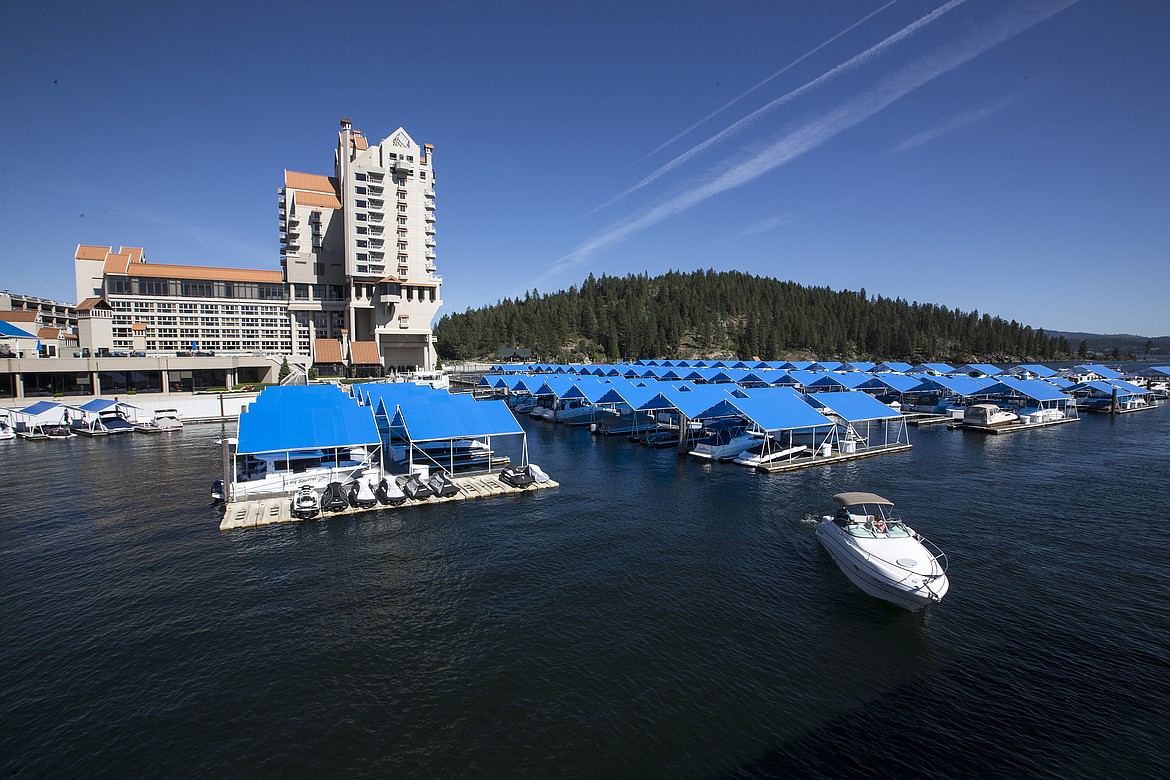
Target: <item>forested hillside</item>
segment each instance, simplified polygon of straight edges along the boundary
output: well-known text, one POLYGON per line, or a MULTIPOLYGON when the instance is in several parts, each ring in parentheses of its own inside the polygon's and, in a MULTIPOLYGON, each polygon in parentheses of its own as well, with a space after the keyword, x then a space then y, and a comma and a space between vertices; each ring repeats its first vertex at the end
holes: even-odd
POLYGON ((493 359, 501 347, 530 347, 536 359, 550 362, 631 360, 641 358, 756 357, 769 360, 809 355, 822 359, 933 360, 968 362, 975 360, 1049 360, 1070 357, 1068 342, 1025 325, 984 314, 867 295, 865 291, 835 291, 736 272, 707 270, 687 273, 673 272, 652 279, 646 275, 596 278, 591 274, 581 286, 550 294, 527 293, 523 299, 506 299, 494 305, 442 317, 435 329, 439 355, 445 360, 493 359))

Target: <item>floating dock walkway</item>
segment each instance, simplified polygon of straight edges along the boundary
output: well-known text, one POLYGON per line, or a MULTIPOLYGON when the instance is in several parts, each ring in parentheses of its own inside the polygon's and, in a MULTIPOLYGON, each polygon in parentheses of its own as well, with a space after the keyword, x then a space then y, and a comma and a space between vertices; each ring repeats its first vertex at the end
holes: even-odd
POLYGON ((378 505, 368 509, 348 508, 339 512, 322 512, 307 522, 291 516, 292 496, 279 496, 238 501, 227 504, 220 525, 221 531, 262 526, 275 523, 310 522, 379 511, 396 511, 410 507, 510 494, 518 494, 559 487, 559 483, 551 479, 543 483, 534 483, 524 488, 513 487, 502 482, 495 475, 474 475, 470 476, 456 476, 452 479, 459 489, 459 494, 447 497, 432 497, 422 500, 406 499, 397 506, 378 505))
POLYGON ((977 431, 982 433, 999 434, 1011 433, 1024 430, 1031 430, 1081 421, 1079 417, 1067 417, 1062 419, 1033 423, 1015 423, 994 427, 975 425, 958 422, 948 425, 948 430, 964 430, 977 431))
POLYGON ((844 453, 836 451, 827 456, 818 454, 803 454, 790 460, 756 467, 758 471, 773 474, 849 461, 881 455, 908 451, 912 449, 912 444, 901 444, 879 445, 851 452, 844 453))

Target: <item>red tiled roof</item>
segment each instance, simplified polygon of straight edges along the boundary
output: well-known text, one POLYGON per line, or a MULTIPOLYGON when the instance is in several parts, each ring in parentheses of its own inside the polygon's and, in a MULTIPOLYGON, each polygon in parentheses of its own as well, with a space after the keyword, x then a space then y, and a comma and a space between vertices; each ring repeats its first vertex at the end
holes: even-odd
POLYGON ((326 339, 318 338, 315 341, 314 356, 315 354, 314 362, 319 363, 339 363, 343 362, 341 350, 341 344, 339 339, 326 339))
POLYGON ((355 341, 350 343, 350 349, 351 363, 355 365, 380 365, 381 361, 376 342, 370 341, 355 341))
POLYGON ((5 310, 0 312, 0 320, 11 322, 22 322, 29 323, 37 321, 38 314, 36 311, 16 310, 5 310))
POLYGON ((336 195, 314 192, 298 191, 295 196, 296 205, 301 206, 335 209, 342 209, 342 204, 340 200, 336 195))
POLYGON ((111 246, 103 246, 83 245, 79 244, 75 253, 75 259, 80 260, 104 260, 109 252, 113 250, 111 246))
POLYGON ((58 340, 61 336, 61 329, 56 327, 42 327, 38 329, 37 337, 42 340, 58 340))
POLYGON ((75 308, 78 311, 86 311, 91 310, 100 306, 103 308, 112 308, 100 297, 90 297, 79 302, 75 308))
POLYGON ((328 176, 285 170, 285 184, 287 188, 298 190, 324 193, 339 194, 340 188, 336 178, 328 176))

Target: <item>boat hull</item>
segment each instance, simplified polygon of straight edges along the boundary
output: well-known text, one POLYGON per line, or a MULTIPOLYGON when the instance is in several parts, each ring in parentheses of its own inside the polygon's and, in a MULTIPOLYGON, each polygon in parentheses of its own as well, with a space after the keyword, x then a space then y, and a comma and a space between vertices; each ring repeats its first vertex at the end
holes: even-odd
POLYGON ((926 549, 920 546, 916 555, 931 563, 926 571, 892 571, 873 555, 851 543, 844 532, 830 519, 826 518, 817 528, 817 536, 838 567, 851 583, 867 594, 911 611, 916 611, 941 601, 949 589, 949 581, 926 549))

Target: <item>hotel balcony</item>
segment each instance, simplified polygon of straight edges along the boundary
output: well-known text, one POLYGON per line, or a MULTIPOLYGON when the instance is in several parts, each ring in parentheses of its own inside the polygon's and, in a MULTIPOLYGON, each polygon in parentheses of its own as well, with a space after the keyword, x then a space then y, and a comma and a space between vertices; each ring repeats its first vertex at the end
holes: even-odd
POLYGON ((414 163, 403 159, 399 159, 393 162, 393 167, 397 175, 409 175, 414 172, 415 165, 414 163))
POLYGON ((370 196, 375 197, 380 197, 384 190, 383 186, 380 184, 367 183, 367 191, 370 196))
POLYGON ((436 232, 435 226, 429 222, 425 227, 425 233, 428 235, 434 235, 436 232))
POLYGON ((435 222, 435 216, 433 210, 427 210, 425 214, 425 218, 426 222, 431 223, 435 222))
POLYGON ((435 209, 435 205, 433 201, 428 200, 424 202, 424 208, 429 211, 433 211, 435 209))
POLYGON ((424 191, 424 195, 429 198, 435 198, 435 192, 433 188, 429 188, 424 191))
POLYGON ((434 238, 429 235, 424 242, 425 246, 429 248, 433 248, 436 246, 436 242, 434 238))

